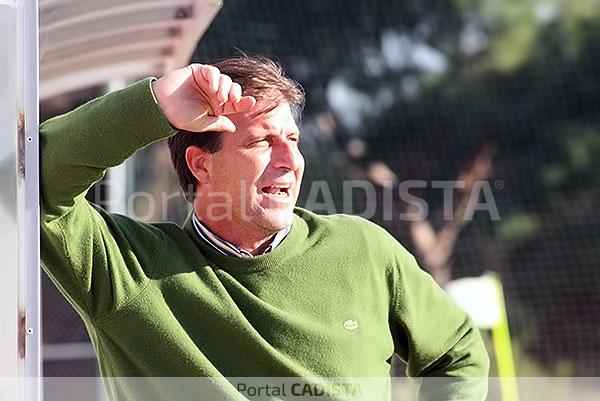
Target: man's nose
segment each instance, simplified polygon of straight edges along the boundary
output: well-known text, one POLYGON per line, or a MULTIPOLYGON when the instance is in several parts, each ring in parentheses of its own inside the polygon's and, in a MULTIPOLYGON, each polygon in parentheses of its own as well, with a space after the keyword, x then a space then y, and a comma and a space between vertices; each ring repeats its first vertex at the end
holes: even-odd
POLYGON ((271 156, 274 167, 284 169, 289 171, 293 171, 297 170, 300 166, 302 162, 302 156, 295 142, 286 141, 286 142, 279 143, 273 146, 271 156))

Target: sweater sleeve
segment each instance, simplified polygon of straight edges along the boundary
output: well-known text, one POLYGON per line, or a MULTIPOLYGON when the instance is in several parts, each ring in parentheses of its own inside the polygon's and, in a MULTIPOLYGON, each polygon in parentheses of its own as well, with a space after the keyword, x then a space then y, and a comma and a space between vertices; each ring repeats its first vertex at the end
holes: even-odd
POLYGON ((75 110, 45 122, 40 126, 41 178, 41 226, 42 266, 79 313, 94 320, 99 319, 127 304, 141 290, 148 280, 148 268, 160 255, 161 232, 153 226, 137 222, 122 216, 110 214, 86 201, 85 196, 89 189, 104 176, 106 169, 120 164, 139 149, 155 141, 176 133, 162 114, 154 98, 150 78, 89 102, 75 110))
POLYGON ((419 267, 413 256, 397 243, 392 275, 393 289, 393 299, 391 309, 391 323, 396 353, 408 363, 408 376, 422 378, 420 388, 420 398, 432 401, 453 400, 484 400, 487 393, 487 378, 489 366, 489 359, 479 332, 465 312, 452 301, 430 276, 419 267))

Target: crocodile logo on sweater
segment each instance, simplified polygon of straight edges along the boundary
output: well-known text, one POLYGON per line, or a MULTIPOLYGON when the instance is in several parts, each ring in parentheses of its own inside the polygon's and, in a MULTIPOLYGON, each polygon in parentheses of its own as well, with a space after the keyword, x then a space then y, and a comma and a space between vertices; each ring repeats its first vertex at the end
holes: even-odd
POLYGON ((346 320, 343 325, 346 330, 350 331, 354 330, 358 328, 358 322, 355 320, 349 319, 351 320, 346 320))

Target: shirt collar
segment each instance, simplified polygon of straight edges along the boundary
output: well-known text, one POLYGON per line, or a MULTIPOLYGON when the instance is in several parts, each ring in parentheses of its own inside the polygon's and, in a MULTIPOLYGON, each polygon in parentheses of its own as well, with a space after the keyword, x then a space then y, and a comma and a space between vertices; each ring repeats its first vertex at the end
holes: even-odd
MULTIPOLYGON (((212 248, 225 255, 243 258, 252 258, 255 256, 248 252, 225 240, 213 233, 204 225, 200 222, 195 213, 192 213, 192 219, 194 230, 200 239, 212 248)), ((268 247, 264 250, 262 254, 265 254, 273 250, 284 240, 291 230, 291 225, 286 228, 273 235, 271 242, 268 247)))

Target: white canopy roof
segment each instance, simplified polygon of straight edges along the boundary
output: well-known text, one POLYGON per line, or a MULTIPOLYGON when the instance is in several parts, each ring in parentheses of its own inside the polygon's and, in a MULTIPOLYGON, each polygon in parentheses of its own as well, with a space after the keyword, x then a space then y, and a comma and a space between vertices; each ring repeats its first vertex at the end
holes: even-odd
POLYGON ((222 6, 222 0, 39 0, 40 32, 40 99, 42 100, 68 92, 107 83, 116 79, 133 79, 149 75, 162 75, 166 72, 186 64, 193 52, 198 41, 222 6))

